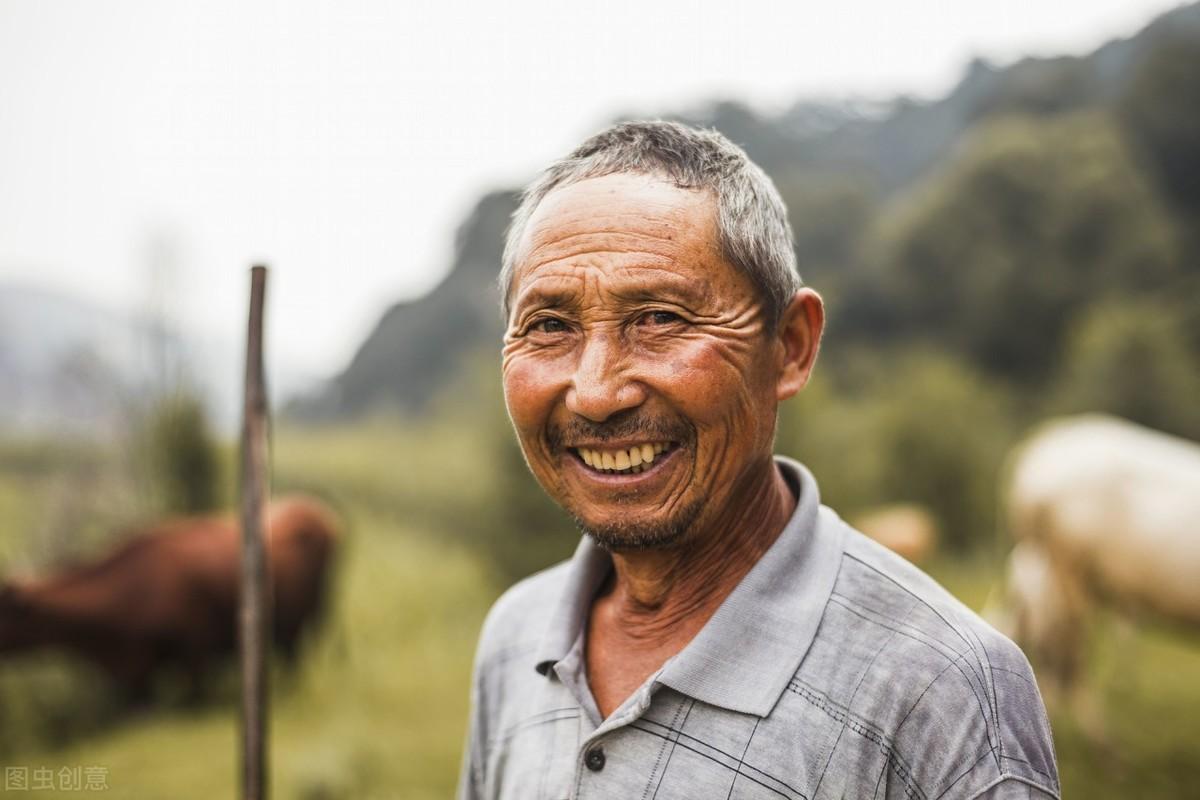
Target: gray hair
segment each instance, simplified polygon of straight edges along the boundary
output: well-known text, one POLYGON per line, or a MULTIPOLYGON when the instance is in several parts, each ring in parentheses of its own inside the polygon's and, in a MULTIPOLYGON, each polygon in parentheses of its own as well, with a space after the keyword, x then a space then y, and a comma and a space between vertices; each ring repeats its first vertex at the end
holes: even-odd
POLYGON ((589 138, 567 157, 554 163, 526 188, 507 232, 499 281, 504 314, 510 311, 509 293, 516 265, 517 250, 529 220, 539 203, 553 190, 591 178, 628 173, 661 176, 683 189, 708 190, 717 200, 719 245, 725 258, 749 277, 761 295, 769 329, 774 328, 795 292, 803 286, 796 265, 792 232, 782 198, 770 178, 736 145, 716 130, 699 129, 674 122, 647 121, 617 124, 589 138))

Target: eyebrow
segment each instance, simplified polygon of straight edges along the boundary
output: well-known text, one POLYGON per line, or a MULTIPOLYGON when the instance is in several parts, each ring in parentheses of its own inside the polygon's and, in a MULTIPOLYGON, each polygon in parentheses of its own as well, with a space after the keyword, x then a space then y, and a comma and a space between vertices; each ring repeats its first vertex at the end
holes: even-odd
POLYGON ((513 303, 513 312, 519 312, 531 307, 540 308, 551 308, 576 305, 578 298, 578 291, 556 288, 531 287, 517 296, 513 303))
POLYGON ((678 279, 644 281, 610 289, 611 293, 621 299, 630 302, 640 302, 660 300, 675 300, 690 306, 701 303, 707 294, 707 284, 678 279))

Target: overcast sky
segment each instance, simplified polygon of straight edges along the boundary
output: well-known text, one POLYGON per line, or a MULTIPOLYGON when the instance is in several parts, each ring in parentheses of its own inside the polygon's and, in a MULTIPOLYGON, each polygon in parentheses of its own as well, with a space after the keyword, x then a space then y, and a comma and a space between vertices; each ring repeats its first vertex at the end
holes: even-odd
POLYGON ((1130 35, 1157 14, 1180 4, 1171 0, 1052 0, 1032 5, 1003 0, 909 3, 867 0, 852 3, 631 1, 579 2, 260 2, 0 0, 0 279, 66 289, 112 308, 137 308, 158 296, 186 326, 218 335, 239 337, 244 326, 248 265, 259 259, 271 264, 269 341, 272 351, 319 374, 339 370, 388 305, 431 288, 448 268, 454 228, 484 189, 522 183, 533 171, 621 112, 659 114, 718 97, 738 98, 770 110, 804 97, 939 95, 954 85, 973 54, 1004 64, 1026 54, 1084 53, 1110 38, 1130 35), (170 266, 152 282, 152 262, 170 266))

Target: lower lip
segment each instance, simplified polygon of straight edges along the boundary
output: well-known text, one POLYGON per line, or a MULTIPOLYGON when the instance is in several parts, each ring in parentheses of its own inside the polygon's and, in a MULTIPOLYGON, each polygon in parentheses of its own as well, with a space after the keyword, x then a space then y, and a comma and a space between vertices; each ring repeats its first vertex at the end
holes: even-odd
POLYGON ((631 486, 650 481, 665 470, 666 466, 672 463, 681 448, 677 445, 670 450, 656 456, 648 469, 644 469, 639 473, 611 473, 599 472, 589 467, 573 452, 569 453, 567 458, 574 468, 584 475, 588 479, 597 483, 615 486, 631 486))

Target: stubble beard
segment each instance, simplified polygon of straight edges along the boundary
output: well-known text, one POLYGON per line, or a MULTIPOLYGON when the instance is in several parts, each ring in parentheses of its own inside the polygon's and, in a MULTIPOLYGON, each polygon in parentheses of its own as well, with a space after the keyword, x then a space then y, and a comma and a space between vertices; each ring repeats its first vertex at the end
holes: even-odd
POLYGON ((603 549, 610 552, 640 552, 671 549, 686 539, 704 505, 703 498, 698 498, 669 519, 661 522, 648 522, 625 518, 599 524, 588 523, 572 510, 571 515, 578 529, 603 549))

